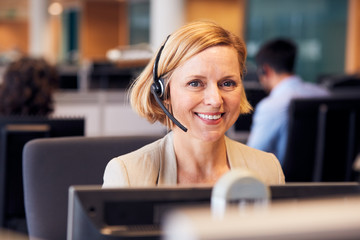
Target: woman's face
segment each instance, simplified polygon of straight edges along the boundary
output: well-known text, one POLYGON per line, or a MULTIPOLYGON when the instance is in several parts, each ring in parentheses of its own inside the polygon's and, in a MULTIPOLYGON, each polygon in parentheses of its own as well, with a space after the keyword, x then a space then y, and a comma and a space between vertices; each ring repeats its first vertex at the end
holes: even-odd
MULTIPOLYGON (((242 85, 237 53, 234 48, 227 46, 216 46, 207 49, 196 55, 191 58, 173 72, 170 81, 170 98, 173 114, 188 130, 186 134, 190 134, 204 141, 215 141, 222 137, 225 133, 236 121, 240 113, 240 104, 242 85)), ((174 127, 173 132, 182 131, 178 127, 174 127)))

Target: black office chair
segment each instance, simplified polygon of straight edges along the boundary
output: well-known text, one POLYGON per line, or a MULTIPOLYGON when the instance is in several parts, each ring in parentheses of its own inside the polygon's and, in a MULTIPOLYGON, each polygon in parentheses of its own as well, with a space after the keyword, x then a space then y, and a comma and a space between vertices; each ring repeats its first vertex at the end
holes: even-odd
POLYGON ((356 174, 352 168, 355 159, 360 150, 360 95, 347 96, 341 95, 322 98, 300 99, 293 99, 290 105, 289 112, 288 139, 283 168, 285 176, 287 182, 336 181, 354 181, 356 174))
POLYGON ((340 92, 340 93, 349 92, 356 92, 360 93, 360 74, 355 74, 347 75, 349 74, 345 75, 330 75, 320 76, 318 80, 319 84, 320 84, 327 88, 331 91, 335 93, 340 92))
POLYGON ((124 154, 137 149, 160 138, 162 136, 133 136, 131 137, 120 136, 116 137, 73 137, 41 139, 30 141, 25 145, 23 153, 23 167, 25 208, 29 234, 31 238, 37 238, 51 240, 63 240, 66 238, 68 199, 68 188, 72 185, 90 185, 103 183, 103 175, 106 164, 114 157, 124 154))

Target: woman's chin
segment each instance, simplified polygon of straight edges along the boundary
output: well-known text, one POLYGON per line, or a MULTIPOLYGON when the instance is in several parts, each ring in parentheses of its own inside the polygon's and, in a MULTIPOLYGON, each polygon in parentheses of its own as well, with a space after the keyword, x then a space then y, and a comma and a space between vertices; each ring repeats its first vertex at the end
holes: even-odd
POLYGON ((224 132, 222 131, 205 131, 207 132, 202 132, 200 136, 198 136, 202 139, 201 140, 208 142, 215 142, 224 137, 224 132))

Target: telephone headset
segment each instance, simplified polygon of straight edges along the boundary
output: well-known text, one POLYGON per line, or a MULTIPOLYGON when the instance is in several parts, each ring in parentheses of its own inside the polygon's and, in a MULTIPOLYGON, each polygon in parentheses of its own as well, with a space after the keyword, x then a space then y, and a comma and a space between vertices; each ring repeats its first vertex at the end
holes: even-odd
POLYGON ((162 109, 164 112, 173 122, 175 124, 181 129, 185 132, 187 132, 187 128, 182 125, 166 108, 162 102, 164 100, 165 88, 165 83, 163 78, 157 74, 158 70, 158 63, 163 49, 166 43, 170 36, 171 35, 169 35, 162 46, 160 48, 155 59, 154 65, 153 68, 153 83, 151 86, 151 92, 153 95, 156 101, 162 109))

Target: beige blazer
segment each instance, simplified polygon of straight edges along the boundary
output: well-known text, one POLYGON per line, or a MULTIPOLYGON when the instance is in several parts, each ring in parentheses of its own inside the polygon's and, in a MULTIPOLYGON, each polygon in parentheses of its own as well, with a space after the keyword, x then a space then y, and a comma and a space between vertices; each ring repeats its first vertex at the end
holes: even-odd
MULTIPOLYGON (((104 174, 104 178, 103 187, 145 186, 169 185, 173 185, 177 184, 177 167, 175 154, 173 146, 173 135, 171 131, 164 137, 133 152, 112 159, 107 165, 104 174)), ((285 183, 284 175, 278 159, 272 154, 251 148, 241 143, 232 140, 225 136, 227 153, 229 163, 231 169, 236 168, 244 168, 254 173, 265 183, 270 185, 275 184, 280 184, 285 183)))

